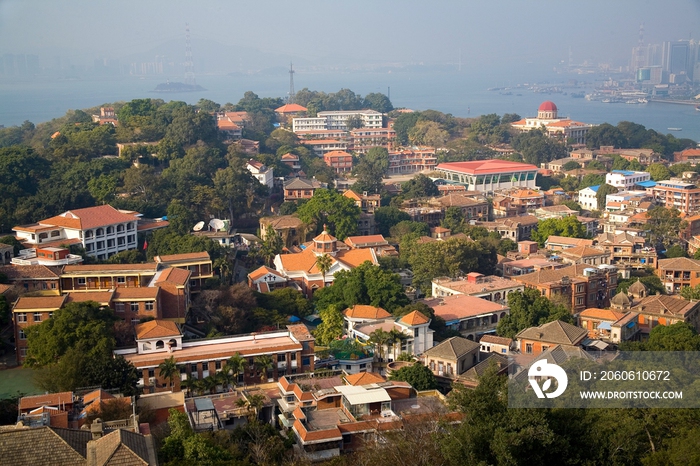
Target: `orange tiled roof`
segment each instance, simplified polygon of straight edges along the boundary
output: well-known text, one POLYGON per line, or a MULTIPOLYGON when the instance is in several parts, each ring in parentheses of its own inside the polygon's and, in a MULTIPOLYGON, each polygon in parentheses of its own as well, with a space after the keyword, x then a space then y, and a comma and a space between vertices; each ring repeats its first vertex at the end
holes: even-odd
POLYGON ((173 268, 169 268, 163 271, 161 275, 155 283, 162 283, 166 282, 171 284, 180 285, 186 285, 189 279, 191 272, 187 270, 174 267, 173 268))
POLYGON ((132 214, 124 214, 108 204, 87 208, 71 210, 65 212, 57 216, 40 221, 41 224, 60 226, 67 228, 85 230, 118 223, 134 221, 138 218, 132 214))
POLYGON ((123 273, 128 274, 135 271, 150 271, 155 272, 158 266, 154 263, 147 263, 143 264, 101 264, 79 265, 66 265, 63 269, 63 274, 68 273, 79 274, 84 273, 88 274, 93 273, 110 272, 119 274, 123 273))
POLYGON ((164 320, 156 319, 154 320, 135 325, 135 330, 137 339, 155 338, 177 336, 181 335, 180 329, 175 322, 164 320))
POLYGON ((423 314, 416 310, 414 310, 400 319, 400 323, 401 322, 410 326, 414 326, 429 323, 430 320, 423 314))
POLYGON ((253 282, 270 273, 282 277, 282 274, 276 270, 266 266, 262 266, 250 273, 248 276, 253 282))
POLYGON ((306 112, 307 108, 300 105, 298 104, 293 103, 289 104, 286 104, 276 109, 275 110, 276 113, 283 113, 281 114, 287 113, 306 112))
POLYGON ((619 312, 615 311, 596 308, 588 308, 580 313, 579 316, 582 318, 599 319, 614 322, 624 317, 628 313, 619 312))
POLYGON ((337 260, 353 268, 358 266, 368 261, 377 266, 378 263, 372 249, 369 249, 354 249, 343 251, 339 251, 336 255, 337 260))
POLYGON ((289 153, 285 154, 281 157, 281 160, 298 161, 299 159, 299 157, 297 155, 289 153))
POLYGON ((212 260, 208 252, 204 251, 205 252, 199 252, 182 254, 164 255, 160 256, 156 256, 154 260, 160 263, 174 262, 185 261, 189 261, 196 260, 207 261, 212 260))
POLYGON ((363 305, 357 304, 343 311, 344 315, 349 318, 376 319, 381 319, 388 318, 392 317, 390 313, 383 309, 382 308, 368 305, 363 305))
POLYGON ((42 265, 38 265, 18 266, 9 265, 5 266, 0 266, 0 273, 4 274, 9 280, 40 279, 57 279, 58 275, 49 268, 42 265))
POLYGON ((331 235, 324 229, 324 231, 313 239, 313 241, 318 242, 334 242, 338 239, 331 235))
POLYGON ((20 297, 15 304, 13 309, 16 311, 19 310, 41 310, 39 309, 53 310, 60 309, 66 300, 66 295, 61 296, 31 297, 20 297))
POLYGON ((113 299, 115 292, 113 291, 107 291, 103 292, 72 292, 67 294, 67 298, 66 303, 78 302, 93 301, 102 304, 106 305, 113 299))
POLYGON ((22 410, 34 409, 43 406, 56 406, 66 404, 73 404, 73 392, 67 391, 69 392, 62 392, 42 395, 28 396, 20 398, 19 409, 22 410))
POLYGON ((349 385, 358 386, 386 382, 385 378, 378 374, 369 372, 360 372, 360 373, 349 375, 345 377, 345 379, 349 385))

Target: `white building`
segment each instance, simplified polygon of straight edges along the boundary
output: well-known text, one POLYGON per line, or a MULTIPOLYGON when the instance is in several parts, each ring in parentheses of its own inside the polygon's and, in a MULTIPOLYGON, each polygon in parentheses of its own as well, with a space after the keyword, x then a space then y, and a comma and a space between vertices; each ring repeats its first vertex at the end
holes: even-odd
POLYGON ((435 169, 448 182, 465 185, 467 191, 491 192, 518 187, 536 189, 536 177, 538 168, 530 164, 497 159, 488 160, 461 162, 452 162, 439 164, 435 169))
MULTIPOLYGON (((98 206, 67 211, 57 216, 42 220, 37 223, 13 227, 13 231, 18 239, 27 247, 39 247, 44 248, 64 245, 79 244, 85 249, 87 255, 101 259, 106 259, 119 252, 137 248, 137 230, 142 232, 143 228, 138 228, 141 214, 134 212, 118 210, 108 205, 98 206)), ((162 222, 155 228, 167 226, 169 222, 162 222)))
POLYGON ((319 112, 316 117, 296 118, 293 119, 293 132, 304 131, 333 130, 338 130, 347 131, 347 119, 352 118, 359 117, 363 124, 363 128, 382 128, 383 118, 381 113, 370 109, 363 110, 333 111, 327 111, 319 112))
POLYGON ((269 167, 258 161, 252 159, 248 161, 248 162, 246 167, 257 180, 262 184, 267 186, 271 190, 273 189, 274 181, 273 168, 269 167))
POLYGON ((578 202, 584 210, 598 210, 597 195, 598 190, 601 185, 594 185, 596 186, 591 186, 578 191, 578 202))
POLYGON ((646 172, 640 172, 624 170, 614 170, 610 173, 606 174, 606 184, 616 187, 620 190, 629 190, 637 183, 651 180, 651 175, 646 172))
POLYGON ((530 117, 511 123, 512 127, 522 132, 532 131, 530 130, 543 128, 548 136, 564 140, 572 140, 576 143, 580 144, 584 144, 588 133, 593 125, 575 121, 565 117, 559 117, 557 107, 552 101, 547 101, 542 103, 538 109, 537 117, 530 117))

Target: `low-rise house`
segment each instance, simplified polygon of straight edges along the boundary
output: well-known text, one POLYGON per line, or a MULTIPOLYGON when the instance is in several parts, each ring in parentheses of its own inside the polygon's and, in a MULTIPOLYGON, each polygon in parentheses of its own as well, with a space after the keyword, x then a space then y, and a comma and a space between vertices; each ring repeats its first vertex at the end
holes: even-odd
POLYGON ((259 227, 260 233, 260 239, 265 240, 266 238, 268 225, 282 238, 285 247, 290 248, 294 246, 298 246, 307 241, 307 235, 310 229, 307 225, 294 215, 281 215, 283 216, 265 217, 261 218, 259 227))
POLYGON ((246 167, 249 172, 258 180, 261 185, 267 186, 271 191, 274 186, 274 171, 272 167, 269 167, 262 163, 251 158, 247 163, 246 167))
POLYGON ((514 346, 513 344, 513 340, 509 338, 492 335, 483 335, 479 342, 481 346, 480 351, 486 353, 494 353, 507 355, 511 353, 514 346))
POLYGON ((552 235, 545 241, 545 249, 552 251, 562 251, 567 249, 585 246, 590 247, 594 245, 594 241, 590 239, 574 238, 552 235))
POLYGON ((484 227, 491 231, 498 232, 503 239, 509 239, 515 242, 531 239, 532 231, 537 228, 539 220, 533 215, 522 215, 520 216, 496 219, 494 222, 478 221, 474 222, 474 225, 484 227))
POLYGON ((303 293, 310 298, 316 290, 332 284, 334 278, 334 274, 341 270, 350 270, 368 261, 374 265, 378 265, 377 256, 372 248, 356 249, 351 249, 324 230, 321 234, 314 238, 310 244, 306 245, 302 252, 291 254, 278 254, 274 260, 275 268, 279 272, 303 293), (318 258, 326 255, 330 257, 331 266, 324 274, 318 266, 318 258), (342 250, 339 245, 343 246, 342 250))
MULTIPOLYGON (((106 259, 119 252, 137 248, 137 231, 142 231, 139 227, 141 213, 118 210, 108 205, 99 206, 67 211, 57 216, 42 220, 34 224, 18 226, 12 228, 20 242, 29 247, 54 247, 69 244, 80 244, 85 250, 88 255, 100 259, 106 259)), ((165 227, 169 223, 164 221, 157 224, 148 225, 149 229, 156 227, 165 227)))
POLYGON ((394 246, 390 245, 382 235, 367 235, 363 236, 349 236, 343 241, 352 249, 363 249, 372 248, 377 256, 397 256, 398 252, 394 246))
POLYGON ((642 268, 650 266, 656 267, 657 255, 656 248, 646 246, 646 240, 640 236, 631 234, 627 232, 622 232, 618 233, 601 233, 596 239, 598 246, 605 249, 610 255, 610 264, 635 268, 642 268))
POLYGON ((211 258, 208 252, 203 252, 179 254, 157 256, 153 259, 156 263, 166 267, 172 267, 190 271, 189 283, 191 293, 199 293, 203 288, 206 280, 213 278, 213 266, 211 258))
POLYGON ((441 197, 431 198, 428 202, 429 205, 438 207, 444 211, 451 207, 458 207, 464 216, 465 220, 479 219, 488 220, 490 206, 488 200, 480 193, 476 193, 471 195, 466 193, 455 192, 449 193, 441 197))
MULTIPOLYGON (((20 250, 18 256, 11 259, 11 263, 15 265, 37 265, 52 266, 56 267, 64 265, 77 264, 83 262, 83 256, 71 254, 67 248, 44 247, 38 248, 29 248, 20 250)), ((10 245, 10 250, 13 248, 10 245)))
POLYGON ((504 261, 501 265, 503 272, 503 278, 509 278, 534 272, 534 271, 549 268, 559 268, 564 266, 563 264, 544 258, 530 258, 526 259, 520 259, 509 261, 504 261))
POLYGON ((680 258, 660 259, 657 262, 657 267, 656 272, 668 293, 679 293, 683 287, 694 287, 700 284, 700 260, 678 257, 680 258))
POLYGON ((381 195, 377 194, 369 194, 366 192, 359 194, 352 190, 349 189, 343 192, 343 196, 352 199, 355 203, 361 210, 364 213, 373 213, 380 207, 381 203, 381 195))
POLYGON ((589 307, 605 308, 615 294, 617 283, 617 268, 607 265, 596 267, 585 264, 578 264, 556 269, 544 269, 529 274, 513 277, 512 279, 529 288, 537 289, 542 295, 550 299, 556 298, 561 299, 570 304, 571 311, 575 314, 589 307))
POLYGON ((183 340, 182 332, 175 322, 160 320, 153 320, 136 325, 136 348, 120 349, 114 351, 115 355, 121 355, 135 366, 141 376, 137 384, 146 392, 165 391, 177 391, 181 389, 181 382, 189 377, 201 379, 220 371, 231 356, 238 354, 246 358, 247 364, 244 372, 239 375, 239 381, 246 383, 257 383, 271 379, 275 380, 280 376, 292 373, 314 371, 314 345, 305 326, 299 323, 303 329, 296 329, 294 325, 290 325, 287 330, 255 334, 230 336, 201 340, 183 340), (172 387, 167 378, 161 376, 158 367, 161 363, 171 357, 175 359, 180 370, 180 374, 174 378, 172 387), (255 365, 255 356, 270 355, 275 365, 263 375, 255 365))
POLYGON ((457 331, 464 337, 470 340, 477 341, 484 334, 494 333, 499 321, 509 314, 509 309, 506 305, 473 296, 460 294, 449 296, 420 300, 421 302, 434 309, 435 315, 443 319, 447 328, 457 331))
MULTIPOLYGON (((357 128, 350 131, 348 136, 350 141, 349 149, 358 154, 363 154, 373 147, 383 147, 391 151, 395 144, 396 140, 396 133, 394 129, 390 128, 357 128)), ((434 157, 434 149, 433 154, 434 157)))
POLYGON ((577 219, 582 225, 585 229, 588 236, 593 237, 598 234, 599 228, 599 219, 591 217, 577 216, 577 219))
POLYGON ((330 167, 338 174, 342 173, 351 172, 353 167, 353 157, 350 153, 343 151, 332 151, 326 152, 323 156, 324 162, 330 167))
POLYGON ((700 149, 694 148, 690 148, 682 151, 673 153, 674 158, 674 162, 679 163, 689 163, 692 165, 696 165, 700 159, 700 149))
POLYGON ((609 252, 602 248, 585 246, 576 246, 578 247, 568 248, 558 253, 559 256, 564 263, 571 264, 585 264, 595 266, 610 263, 610 256, 609 252))
POLYGON ((315 190, 324 186, 314 179, 310 180, 301 178, 294 178, 284 183, 284 201, 290 201, 302 199, 310 199, 313 197, 315 190))
POLYGON ((697 330, 700 329, 700 301, 688 301, 678 296, 660 295, 652 295, 640 299, 630 307, 630 310, 638 314, 638 324, 642 333, 647 334, 654 328, 659 325, 672 325, 679 322, 684 322, 689 324, 697 330))
POLYGON ((281 162, 287 166, 294 171, 297 171, 301 169, 300 160, 299 156, 295 154, 291 153, 287 153, 281 156, 281 162))
POLYGON ((288 282, 287 278, 279 272, 266 266, 262 266, 248 274, 248 287, 262 293, 266 293, 279 288, 283 288, 287 286, 288 282))
POLYGON ((389 163, 388 174, 415 173, 425 171, 433 171, 437 165, 437 158, 435 148, 421 147, 414 147, 412 148, 389 152, 389 163))
POLYGON ((700 209, 700 188, 695 181, 676 178, 672 178, 668 180, 658 181, 653 190, 657 202, 665 207, 670 209, 674 208, 686 215, 696 214, 700 209))
POLYGON ((494 303, 507 304, 507 296, 511 291, 524 291, 524 285, 513 280, 495 276, 487 276, 474 272, 470 272, 467 276, 460 279, 453 279, 445 277, 439 277, 432 280, 431 295, 434 297, 442 297, 454 295, 466 295, 485 299, 494 303))
POLYGON ((638 314, 634 312, 625 312, 617 311, 613 309, 607 310, 595 308, 590 308, 581 312, 578 316, 578 325, 588 331, 588 337, 592 339, 602 340, 608 342, 617 344, 625 341, 632 340, 638 334, 640 330, 637 319, 638 314))
POLYGON ((47 295, 59 295, 61 287, 59 275, 52 269, 43 265, 24 265, 20 266, 12 265, 0 266, 0 273, 6 277, 8 282, 19 290, 26 292, 37 292, 47 295))
POLYGON ((581 345, 584 340, 588 335, 588 331, 582 328, 557 320, 540 326, 527 328, 519 332, 516 336, 518 350, 524 354, 529 354, 538 355, 557 345, 576 347, 581 345))
POLYGON ((578 215, 578 211, 571 209, 565 205, 555 205, 551 206, 546 206, 535 209, 534 214, 539 220, 543 220, 551 218, 561 218, 569 216, 574 216, 578 215))
POLYGON ((606 174, 606 184, 616 187, 621 190, 631 189, 636 183, 651 180, 651 175, 647 172, 641 172, 626 170, 612 170, 611 173, 606 174))
POLYGON ((447 339, 424 353, 421 359, 425 366, 431 370, 438 380, 438 383, 443 386, 448 386, 462 374, 480 362, 480 346, 477 342, 458 336, 447 339))
POLYGON ((518 188, 509 191, 501 192, 498 196, 494 197, 493 204, 493 213, 495 217, 511 217, 519 215, 524 215, 530 212, 533 212, 540 208, 544 207, 544 193, 538 190, 518 188))
POLYGON ((644 165, 648 165, 652 163, 656 163, 661 161, 663 158, 652 149, 622 149, 615 152, 619 155, 619 156, 629 161, 635 160, 644 165))
POLYGON ((578 202, 580 206, 584 209, 589 211, 598 210, 597 192, 601 185, 595 185, 584 188, 578 191, 578 202))

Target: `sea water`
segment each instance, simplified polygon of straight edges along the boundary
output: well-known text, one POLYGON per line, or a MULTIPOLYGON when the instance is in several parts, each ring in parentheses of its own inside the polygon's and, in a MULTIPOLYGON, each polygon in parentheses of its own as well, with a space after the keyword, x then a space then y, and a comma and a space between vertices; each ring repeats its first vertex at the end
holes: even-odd
MULTIPOLYGON (((346 88, 362 95, 375 92, 389 94, 394 106, 420 110, 433 109, 460 117, 477 117, 484 114, 517 113, 523 117, 536 115, 539 104, 548 99, 557 105, 560 114, 581 122, 597 124, 607 122, 614 125, 621 121, 631 121, 662 133, 700 141, 700 114, 693 106, 650 102, 646 104, 605 103, 572 97, 571 93, 590 92, 596 84, 596 78, 590 76, 560 75, 532 70, 521 70, 505 73, 489 73, 452 69, 415 69, 376 71, 339 71, 305 72, 300 70, 295 73, 295 88, 331 92, 346 88), (560 87, 561 92, 535 93, 522 84, 538 82, 560 87), (683 128, 672 132, 667 128, 683 128), (488 88, 509 88, 493 91, 488 88)), ((261 97, 287 97, 290 79, 286 73, 266 74, 199 75, 196 82, 208 90, 188 93, 152 93, 156 85, 166 80, 164 76, 67 79, 52 79, 45 77, 23 80, 0 80, 0 124, 7 126, 20 124, 26 120, 38 123, 64 115, 68 109, 81 109, 140 98, 158 98, 166 100, 180 100, 192 104, 203 98, 223 104, 228 102, 237 103, 246 91, 252 91, 261 97)), ((174 76, 170 81, 183 81, 174 76)))

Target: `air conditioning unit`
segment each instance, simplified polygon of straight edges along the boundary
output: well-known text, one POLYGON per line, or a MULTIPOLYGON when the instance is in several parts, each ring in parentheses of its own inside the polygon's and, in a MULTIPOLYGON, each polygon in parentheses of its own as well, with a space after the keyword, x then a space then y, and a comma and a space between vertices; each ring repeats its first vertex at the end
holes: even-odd
POLYGON ((149 384, 153 384, 155 383, 155 379, 157 378, 154 377, 149 377, 149 384))

